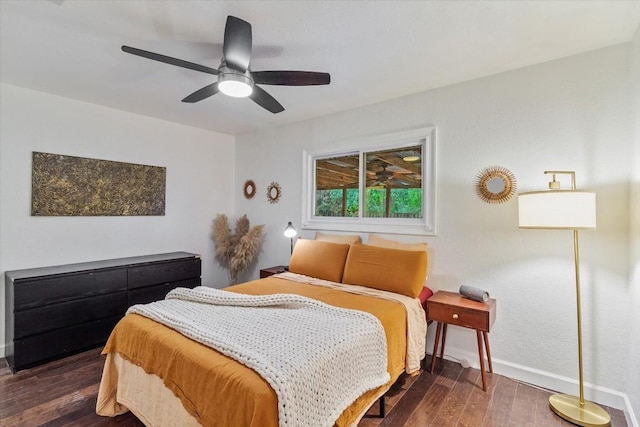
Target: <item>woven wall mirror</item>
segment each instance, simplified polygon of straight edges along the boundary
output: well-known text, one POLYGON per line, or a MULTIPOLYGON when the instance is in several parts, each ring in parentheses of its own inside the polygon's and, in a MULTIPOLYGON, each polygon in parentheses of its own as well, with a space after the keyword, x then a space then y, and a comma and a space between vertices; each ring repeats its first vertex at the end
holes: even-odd
POLYGON ((254 196, 256 191, 256 187, 254 181, 252 180, 249 180, 245 181, 244 186, 243 193, 244 191, 244 196, 246 199, 250 199, 254 196))
POLYGON ((272 182, 267 188, 267 198, 269 202, 273 204, 278 202, 281 196, 281 188, 279 184, 275 182, 272 182))
POLYGON ((515 193, 517 188, 516 177, 506 168, 498 166, 491 166, 480 171, 476 177, 475 186, 476 192, 481 199, 486 202, 496 204, 508 201, 515 193))

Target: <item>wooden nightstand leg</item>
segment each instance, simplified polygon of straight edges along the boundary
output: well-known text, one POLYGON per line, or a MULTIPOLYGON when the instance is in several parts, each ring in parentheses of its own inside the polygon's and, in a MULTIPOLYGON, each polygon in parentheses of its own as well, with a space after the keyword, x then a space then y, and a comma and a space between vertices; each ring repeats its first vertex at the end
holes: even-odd
POLYGON ((490 374, 491 373, 493 373, 492 367, 491 356, 490 347, 488 337, 488 333, 485 331, 483 331, 483 335, 485 347, 487 355, 488 365, 490 374))
POLYGON ((478 330, 476 331, 477 335, 478 350, 479 354, 480 366, 481 374, 482 378, 483 390, 486 391, 486 376, 484 360, 483 343, 483 339, 481 333, 482 332, 478 330))
POLYGON ((435 338, 434 347, 432 355, 432 359, 430 372, 433 374, 434 372, 437 355, 437 351, 440 338, 440 336, 442 329, 442 322, 438 322, 437 325, 436 337, 435 338))
POLYGON ((448 324, 446 323, 444 323, 443 327, 442 340, 440 356, 441 361, 445 360, 444 359, 444 353, 446 338, 448 324))

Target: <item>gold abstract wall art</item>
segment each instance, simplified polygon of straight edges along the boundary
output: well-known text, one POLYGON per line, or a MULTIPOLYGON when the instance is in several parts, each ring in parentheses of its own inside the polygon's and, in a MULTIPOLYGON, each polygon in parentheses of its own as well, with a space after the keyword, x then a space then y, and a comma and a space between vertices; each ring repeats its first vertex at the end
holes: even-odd
POLYGON ((166 168, 128 163, 37 152, 33 152, 32 163, 32 193, 31 216, 165 216, 166 168))

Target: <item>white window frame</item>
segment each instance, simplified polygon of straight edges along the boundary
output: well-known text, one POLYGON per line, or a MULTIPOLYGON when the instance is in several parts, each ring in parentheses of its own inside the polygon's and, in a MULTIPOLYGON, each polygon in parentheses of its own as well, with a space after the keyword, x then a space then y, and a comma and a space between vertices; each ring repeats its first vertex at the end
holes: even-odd
POLYGON ((436 236, 436 127, 430 126, 421 128, 381 135, 372 136, 350 141, 348 148, 322 151, 303 151, 302 222, 302 229, 354 232, 368 232, 398 234, 425 235, 436 236), (423 207, 422 218, 368 218, 360 216, 356 218, 346 217, 327 217, 315 216, 315 161, 323 158, 359 154, 360 164, 359 202, 360 204, 359 215, 363 214, 364 191, 365 183, 363 179, 365 171, 363 163, 363 153, 382 150, 414 146, 421 143, 422 147, 423 158, 421 163, 422 169, 423 195, 423 207))

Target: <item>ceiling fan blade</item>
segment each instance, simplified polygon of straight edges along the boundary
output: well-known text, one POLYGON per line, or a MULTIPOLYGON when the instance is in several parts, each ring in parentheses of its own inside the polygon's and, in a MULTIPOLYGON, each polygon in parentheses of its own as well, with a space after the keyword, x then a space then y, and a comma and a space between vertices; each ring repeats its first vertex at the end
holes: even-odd
POLYGON ((215 94, 219 92, 218 84, 217 82, 206 86, 194 92, 183 99, 182 102, 190 103, 194 103, 202 100, 215 94))
POLYGON ((256 85, 254 85, 252 94, 248 96, 255 102, 259 105, 271 112, 275 114, 284 111, 284 107, 274 98, 269 94, 261 88, 256 85))
POLYGON ((256 84, 277 85, 297 86, 318 85, 326 85, 330 83, 330 74, 322 72, 294 71, 252 71, 251 74, 256 84))
POLYGON ((250 24, 243 20, 233 16, 228 16, 225 28, 223 50, 224 59, 228 67, 244 73, 249 67, 251 57, 252 41, 252 29, 250 24))
POLYGON ((124 52, 138 56, 176 66, 214 75, 218 75, 219 71, 216 69, 201 65, 179 59, 156 53, 123 45, 121 48, 124 52))

